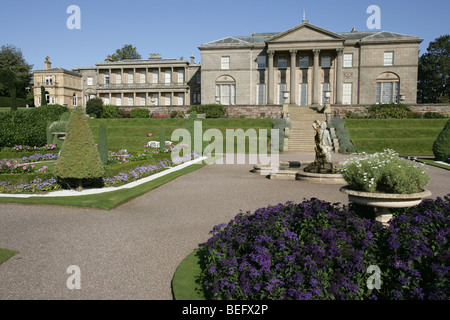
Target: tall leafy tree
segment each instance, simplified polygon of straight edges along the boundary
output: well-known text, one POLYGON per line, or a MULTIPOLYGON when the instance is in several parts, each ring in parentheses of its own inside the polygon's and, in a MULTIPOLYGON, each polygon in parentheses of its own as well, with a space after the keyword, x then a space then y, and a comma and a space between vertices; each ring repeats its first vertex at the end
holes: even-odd
POLYGON ((430 43, 426 53, 425 53, 419 58, 418 101, 421 103, 450 103, 450 54, 450 35, 443 35, 430 43))
POLYGON ((26 98, 26 92, 25 88, 30 86, 30 80, 31 78, 30 73, 32 66, 27 63, 24 58, 21 50, 12 45, 2 45, 0 51, 0 96, 11 96, 15 88, 16 90, 17 97, 26 98))
POLYGON ((121 49, 117 49, 115 53, 110 58, 114 61, 119 61, 129 59, 141 59, 141 55, 138 53, 136 48, 131 45, 124 45, 121 49))

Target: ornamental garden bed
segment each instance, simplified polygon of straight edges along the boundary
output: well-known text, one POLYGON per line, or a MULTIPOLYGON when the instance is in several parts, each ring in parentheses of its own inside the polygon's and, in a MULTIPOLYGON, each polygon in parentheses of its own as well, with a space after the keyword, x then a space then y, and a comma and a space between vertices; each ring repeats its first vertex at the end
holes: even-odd
POLYGON ((239 213, 232 221, 215 226, 211 232, 211 238, 192 253, 179 265, 172 282, 174 298, 179 299, 288 300, 448 300, 450 296, 450 261, 448 236, 450 232, 450 195, 443 198, 427 199, 420 204, 411 208, 398 210, 390 226, 386 229, 378 222, 360 217, 354 207, 328 203, 314 198, 300 203, 288 203, 259 209, 254 212, 239 213))

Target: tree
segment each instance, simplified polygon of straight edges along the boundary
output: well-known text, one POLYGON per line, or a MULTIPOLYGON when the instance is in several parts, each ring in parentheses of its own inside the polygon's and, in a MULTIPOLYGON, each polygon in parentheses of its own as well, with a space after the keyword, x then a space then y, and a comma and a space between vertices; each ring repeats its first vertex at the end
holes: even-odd
POLYGON ((23 57, 21 50, 12 45, 3 45, 0 50, 0 74, 0 96, 11 96, 14 88, 16 89, 17 98, 26 98, 26 92, 25 88, 30 86, 30 72, 33 66, 28 64, 23 57))
POLYGON ((105 173, 97 147, 95 145, 83 108, 80 106, 73 109, 67 125, 67 130, 64 143, 61 149, 59 158, 56 163, 55 174, 61 179, 70 185, 74 183, 77 185, 77 190, 80 191, 83 189, 83 182, 102 177, 105 173))
POLYGON ((89 115, 95 115, 96 118, 100 118, 103 112, 103 100, 100 98, 94 98, 89 100, 88 100, 86 104, 86 113, 89 115))
POLYGON ((45 87, 43 86, 41 86, 41 106, 43 106, 47 105, 46 95, 45 92, 45 87))
POLYGON ((441 132, 436 139, 433 144, 433 152, 435 156, 435 161, 444 161, 449 162, 450 156, 450 121, 449 119, 441 132))
POLYGON ((450 69, 450 35, 445 35, 436 39, 430 43, 426 53, 419 58, 418 93, 418 101, 421 103, 446 103, 450 102, 450 96, 449 92, 450 82, 450 77, 449 73, 450 69))
POLYGON ((112 61, 119 61, 129 59, 141 59, 141 55, 138 53, 136 48, 131 45, 125 45, 120 49, 116 50, 116 51, 111 57, 112 61))

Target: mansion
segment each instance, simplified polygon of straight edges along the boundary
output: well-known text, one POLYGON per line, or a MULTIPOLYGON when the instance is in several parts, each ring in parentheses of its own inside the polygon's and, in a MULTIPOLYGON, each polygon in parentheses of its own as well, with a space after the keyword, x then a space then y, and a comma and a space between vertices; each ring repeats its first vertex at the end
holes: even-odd
POLYGON ((322 105, 326 102, 335 105, 367 105, 387 103, 397 103, 416 104, 419 46, 422 41, 419 37, 384 31, 360 32, 354 29, 350 32, 336 33, 317 27, 304 20, 302 24, 281 33, 254 33, 249 36, 232 36, 202 44, 199 48, 201 55, 201 64, 195 63, 192 55, 190 61, 180 59, 163 59, 159 54, 150 54, 149 59, 111 61, 110 57, 92 67, 80 67, 70 71, 59 68, 52 68, 48 56, 45 65, 45 70, 34 71, 35 106, 41 105, 40 87, 45 86, 47 103, 64 104, 69 106, 84 105, 90 98, 99 97, 106 104, 128 107, 185 106, 200 104, 214 104, 246 106, 273 106, 285 103, 302 106, 322 105))

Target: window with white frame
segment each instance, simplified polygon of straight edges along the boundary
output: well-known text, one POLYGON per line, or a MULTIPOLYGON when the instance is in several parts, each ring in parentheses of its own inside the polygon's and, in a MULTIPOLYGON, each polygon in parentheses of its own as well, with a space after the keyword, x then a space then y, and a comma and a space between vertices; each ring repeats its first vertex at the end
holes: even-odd
POLYGON ((233 84, 216 84, 216 96, 219 101, 216 101, 219 103, 223 105, 235 105, 236 101, 236 86, 233 84))
POLYGON ((285 57, 279 57, 278 60, 278 69, 286 69, 287 67, 287 58, 285 57))
POLYGON ((73 100, 72 103, 73 101, 73 106, 77 106, 77 96, 74 92, 73 96, 73 100))
POLYGON ((87 77, 87 84, 88 86, 92 86, 93 84, 93 77, 87 77))
POLYGON ((170 85, 171 84, 171 80, 172 76, 171 70, 166 70, 165 73, 165 83, 166 85, 170 85))
POLYGON ((301 56, 299 62, 299 66, 301 69, 305 69, 309 68, 309 57, 307 56, 301 56))
POLYGON ((343 67, 347 68, 348 67, 353 67, 353 54, 351 53, 345 53, 343 57, 343 67))
POLYGON ((185 73, 184 69, 180 69, 180 71, 179 69, 177 73, 178 77, 178 84, 182 84, 184 83, 185 73))
POLYGON ((53 83, 53 76, 45 76, 45 83, 48 85, 53 83))
POLYGON ((183 106, 184 104, 184 93, 179 93, 177 98, 178 98, 177 104, 180 106, 183 106))
POLYGON ((159 105, 159 94, 155 93, 157 94, 153 94, 151 99, 153 104, 154 105, 159 105))
POLYGON ((387 51, 389 52, 384 52, 384 66, 393 66, 394 64, 394 52, 392 51, 387 51))
POLYGON ((376 87, 376 104, 383 104, 398 103, 399 101, 399 82, 377 82, 376 87))
POLYGON ((119 71, 116 75, 116 84, 122 84, 122 75, 119 71))
POLYGON ((145 96, 141 96, 140 99, 140 106, 145 106, 146 104, 146 97, 145 96))
POLYGON ((259 55, 261 56, 257 56, 257 69, 266 69, 266 60, 267 60, 265 55, 259 55))
POLYGON ((170 93, 166 93, 165 96, 165 106, 170 106, 172 103, 172 94, 170 93))
POLYGON ((265 89, 265 84, 258 84, 257 87, 257 105, 265 105, 266 96, 265 89))
POLYGON ((128 97, 128 106, 134 106, 134 101, 133 97, 128 97))
POLYGON ((343 83, 343 90, 342 103, 346 105, 351 105, 352 103, 352 83, 343 83))
POLYGON ((105 73, 104 76, 104 83, 105 85, 109 85, 110 83, 110 77, 109 73, 105 73))
POLYGON ((122 105, 122 101, 121 97, 117 97, 116 100, 116 104, 117 106, 121 106, 122 105))
POLYGON ((154 70, 153 72, 152 70, 152 80, 153 84, 156 84, 154 85, 158 84, 159 80, 159 72, 158 70, 154 70))
POLYGON ((110 100, 109 97, 105 97, 104 100, 104 105, 109 105, 110 104, 110 100))
POLYGON ((230 56, 222 56, 221 59, 221 69, 224 70, 229 70, 230 68, 230 56))
POLYGON ((331 66, 331 57, 329 56, 322 56, 321 59, 321 67, 324 68, 330 68, 331 66))
POLYGON ((140 74, 140 84, 145 84, 146 82, 146 73, 145 71, 141 71, 140 74))
POLYGON ((300 83, 299 86, 299 105, 302 106, 307 106, 308 104, 308 83, 300 83))
POLYGON ((133 84, 134 82, 134 76, 133 72, 129 72, 128 75, 128 84, 133 84))

